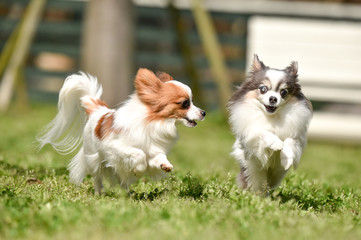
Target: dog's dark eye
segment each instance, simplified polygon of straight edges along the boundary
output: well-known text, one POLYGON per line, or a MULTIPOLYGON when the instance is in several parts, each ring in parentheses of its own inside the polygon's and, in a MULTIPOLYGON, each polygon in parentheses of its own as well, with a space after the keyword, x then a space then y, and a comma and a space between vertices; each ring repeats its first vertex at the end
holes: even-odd
POLYGON ((267 93, 268 89, 266 86, 261 86, 259 89, 261 94, 263 94, 267 93))
POLYGON ((185 100, 182 102, 181 103, 182 108, 184 109, 188 109, 190 106, 190 100, 188 99, 186 100, 185 100))
POLYGON ((288 95, 288 90, 286 89, 282 89, 280 92, 281 97, 284 98, 288 95))

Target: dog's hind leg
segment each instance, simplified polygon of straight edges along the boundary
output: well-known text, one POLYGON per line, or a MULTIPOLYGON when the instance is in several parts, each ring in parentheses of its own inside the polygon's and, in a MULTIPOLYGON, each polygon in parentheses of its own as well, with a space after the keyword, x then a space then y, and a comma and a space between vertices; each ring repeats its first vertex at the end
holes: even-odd
POLYGON ((236 181, 239 187, 243 189, 247 189, 248 187, 248 176, 246 172, 247 172, 247 162, 245 158, 245 155, 244 150, 241 144, 241 142, 237 137, 236 141, 233 146, 233 150, 231 153, 231 154, 240 164, 240 172, 236 178, 236 181))
POLYGON ((95 194, 99 194, 100 196, 103 187, 102 183, 103 175, 103 169, 101 157, 98 153, 94 153, 96 154, 86 154, 85 156, 87 164, 87 168, 90 174, 92 175, 94 184, 95 194))
POLYGON ((239 187, 243 189, 247 189, 248 187, 248 177, 245 172, 245 168, 241 166, 241 168, 240 172, 236 178, 236 181, 239 187))
POLYGON ((103 185, 102 182, 102 174, 98 174, 94 176, 93 177, 94 186, 95 194, 100 195, 102 194, 103 185))
POLYGON ((267 175, 267 179, 268 185, 271 189, 275 188, 279 185, 286 174, 288 170, 285 170, 282 164, 279 159, 279 153, 273 160, 272 164, 271 165, 268 170, 267 175))
POLYGON ((68 166, 70 182, 71 182, 77 185, 80 185, 87 173, 87 168, 86 156, 84 153, 84 149, 82 148, 80 148, 79 152, 74 156, 68 166))
POLYGON ((248 176, 247 181, 247 188, 256 193, 262 194, 262 195, 266 193, 268 189, 267 180, 267 170, 263 168, 261 163, 258 159, 254 158, 253 158, 248 161, 248 165, 245 171, 246 175, 248 176))
POLYGON ((279 169, 269 169, 267 176, 267 178, 268 186, 272 189, 278 187, 280 184, 285 175, 288 172, 281 168, 277 168, 279 169))

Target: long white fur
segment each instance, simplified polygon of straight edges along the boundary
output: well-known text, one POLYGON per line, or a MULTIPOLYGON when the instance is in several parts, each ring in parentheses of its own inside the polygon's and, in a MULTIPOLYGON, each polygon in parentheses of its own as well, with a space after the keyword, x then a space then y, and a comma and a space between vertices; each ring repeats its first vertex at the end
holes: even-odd
POLYGON ((79 74, 75 74, 67 77, 59 94, 58 107, 58 112, 55 118, 46 127, 41 135, 39 135, 37 139, 40 144, 40 149, 46 144, 51 144, 56 151, 62 154, 67 154, 73 152, 81 143, 83 132, 83 128, 86 121, 86 115, 82 108, 80 100, 81 97, 86 96, 92 97, 98 99, 102 94, 102 88, 98 83, 96 78, 81 72, 79 74))
POLYGON ((279 117, 265 115, 262 111, 258 103, 253 99, 249 99, 242 103, 238 104, 231 110, 230 121, 233 127, 233 131, 236 135, 236 141, 233 146, 233 150, 232 154, 246 170, 246 175, 249 176, 248 188, 256 192, 266 190, 267 172, 268 169, 276 169, 280 172, 271 180, 275 183, 271 187, 276 187, 289 169, 292 164, 297 169, 307 137, 306 135, 308 124, 312 114, 301 102, 290 103, 279 111, 279 117), (274 153, 280 151, 280 156, 274 153), (279 160, 281 156, 281 163, 279 160))
MULTIPOLYGON (((60 92, 57 117, 47 126, 44 134, 38 138, 41 147, 49 142, 59 153, 68 153, 74 151, 83 141, 78 153, 71 161, 68 167, 70 174, 70 181, 76 184, 80 184, 88 173, 94 177, 95 192, 100 194, 102 189, 102 180, 105 176, 113 183, 126 187, 143 175, 146 174, 156 179, 165 175, 160 166, 163 165, 170 169, 173 168, 166 155, 177 139, 176 122, 179 121, 186 125, 185 119, 166 119, 147 121, 148 110, 146 105, 140 101, 136 93, 130 96, 128 100, 116 110, 110 109, 105 106, 101 106, 93 113, 87 117, 82 106, 92 99, 100 99, 102 90, 95 77, 82 73, 78 75, 72 75, 67 78, 60 92), (106 138, 102 139, 95 135, 95 129, 101 117, 108 113, 114 114, 114 128, 120 130, 111 133, 106 138)), ((192 120, 203 120, 204 116, 200 116, 202 110, 191 104, 188 112, 188 118, 192 120)), ((183 84, 177 82, 178 86, 183 86, 185 90, 190 92, 189 88, 183 84)))
MULTIPOLYGON (((250 97, 246 95, 243 99, 234 103, 230 109, 230 116, 229 121, 236 138, 231 155, 239 161, 242 170, 247 179, 239 179, 239 183, 242 188, 249 189, 255 192, 266 193, 269 188, 273 188, 279 185, 281 181, 292 165, 295 169, 299 164, 303 149, 305 147, 307 138, 307 129, 312 116, 312 111, 306 106, 305 101, 300 101, 295 98, 289 101, 279 108, 276 113, 271 115, 266 113, 261 99, 250 97)), ((282 79, 284 73, 280 71, 268 70, 269 72, 267 76, 274 85, 282 79)), ((243 176, 241 171, 240 177, 243 176)), ((264 98, 269 98, 269 95, 264 98)))

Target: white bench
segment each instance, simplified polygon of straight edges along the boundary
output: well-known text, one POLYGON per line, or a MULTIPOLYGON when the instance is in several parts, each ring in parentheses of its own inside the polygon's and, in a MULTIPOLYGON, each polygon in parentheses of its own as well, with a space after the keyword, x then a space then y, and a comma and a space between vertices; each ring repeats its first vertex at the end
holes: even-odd
POLYGON ((248 61, 253 57, 253 53, 257 53, 267 66, 283 68, 293 60, 298 61, 299 65, 299 76, 303 91, 310 100, 334 103, 342 103, 350 110, 358 104, 358 112, 343 113, 335 111, 315 111, 309 130, 309 138, 314 139, 330 140, 332 141, 361 143, 361 73, 361 22, 349 22, 318 20, 311 20, 290 18, 252 17, 249 22, 248 55, 248 61))

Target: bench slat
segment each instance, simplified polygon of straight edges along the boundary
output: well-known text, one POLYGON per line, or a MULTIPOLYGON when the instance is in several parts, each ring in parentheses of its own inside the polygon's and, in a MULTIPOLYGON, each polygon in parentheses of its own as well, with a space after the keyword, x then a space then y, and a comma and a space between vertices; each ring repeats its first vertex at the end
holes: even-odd
POLYGON ((338 88, 316 87, 302 86, 302 89, 304 93, 309 99, 318 101, 333 102, 350 103, 361 104, 361 89, 352 89, 338 88))
POLYGON ((313 117, 312 121, 311 121, 308 134, 310 138, 315 139, 326 139, 330 141, 345 142, 361 142, 361 115, 353 115, 329 113, 320 112, 316 112, 313 117))

